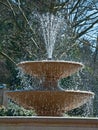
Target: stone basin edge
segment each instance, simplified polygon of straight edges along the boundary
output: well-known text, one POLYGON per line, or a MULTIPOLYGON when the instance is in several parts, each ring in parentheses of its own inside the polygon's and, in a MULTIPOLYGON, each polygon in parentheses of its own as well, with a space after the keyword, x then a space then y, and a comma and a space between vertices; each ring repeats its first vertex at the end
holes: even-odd
POLYGON ((17 125, 19 126, 23 125, 36 126, 59 126, 57 127, 61 126, 65 126, 80 127, 88 127, 92 128, 93 127, 98 128, 98 118, 90 117, 91 118, 85 117, 54 117, 38 116, 33 116, 29 117, 25 116, 9 116, 5 117, 0 117, 0 126, 3 125, 17 125))

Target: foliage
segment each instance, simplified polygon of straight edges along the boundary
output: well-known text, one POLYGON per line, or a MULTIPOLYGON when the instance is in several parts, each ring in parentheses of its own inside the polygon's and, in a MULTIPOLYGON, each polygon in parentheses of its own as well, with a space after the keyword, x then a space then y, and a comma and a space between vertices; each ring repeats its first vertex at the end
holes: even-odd
POLYGON ((8 108, 5 108, 3 105, 0 109, 0 116, 30 116, 35 115, 34 111, 30 110, 27 110, 22 107, 19 107, 19 106, 15 104, 10 102, 8 108))

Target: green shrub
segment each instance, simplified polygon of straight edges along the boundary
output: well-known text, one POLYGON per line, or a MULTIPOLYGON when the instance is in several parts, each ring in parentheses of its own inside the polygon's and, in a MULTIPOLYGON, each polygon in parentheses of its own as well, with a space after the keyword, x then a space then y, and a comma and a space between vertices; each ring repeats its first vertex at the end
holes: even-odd
POLYGON ((35 112, 32 110, 27 110, 22 107, 19 106, 11 102, 10 102, 8 106, 8 108, 6 108, 3 106, 1 106, 0 111, 0 116, 30 116, 35 115, 35 112))

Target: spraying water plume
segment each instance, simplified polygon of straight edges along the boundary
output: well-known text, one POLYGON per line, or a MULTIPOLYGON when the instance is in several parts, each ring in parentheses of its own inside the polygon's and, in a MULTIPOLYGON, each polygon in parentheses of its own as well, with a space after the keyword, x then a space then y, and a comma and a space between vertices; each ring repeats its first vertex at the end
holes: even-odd
POLYGON ((45 14, 39 15, 41 27, 42 28, 43 36, 44 40, 47 53, 49 59, 52 59, 53 52, 57 37, 58 34, 62 27, 64 19, 60 14, 56 15, 50 14, 51 13, 47 13, 45 14))

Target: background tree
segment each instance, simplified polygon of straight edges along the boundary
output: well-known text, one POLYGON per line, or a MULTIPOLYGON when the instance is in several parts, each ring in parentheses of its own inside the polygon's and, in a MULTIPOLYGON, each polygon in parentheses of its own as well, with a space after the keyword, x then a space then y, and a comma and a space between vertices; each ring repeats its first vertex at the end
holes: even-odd
MULTIPOLYGON (((96 0, 75 0, 77 1, 71 0, 38 0, 40 1, 32 0, 34 1, 28 0, 0 0, 0 61, 3 61, 5 65, 7 70, 4 74, 7 73, 6 83, 10 85, 13 90, 15 85, 15 88, 19 86, 20 79, 17 79, 16 76, 17 75, 16 64, 17 63, 24 60, 31 60, 46 59, 47 57, 46 51, 43 38, 41 34, 41 30, 40 26, 39 19, 35 17, 35 14, 39 13, 41 16, 41 14, 49 12, 55 15, 59 12, 61 12, 60 13, 64 19, 64 25, 62 31, 58 36, 56 42, 53 57, 55 59, 71 60, 80 61, 84 63, 86 67, 85 68, 80 74, 81 76, 81 81, 78 77, 80 84, 79 88, 81 88, 85 90, 93 90, 96 94, 94 102, 95 111, 94 113, 96 117, 98 114, 97 105, 98 107, 98 99, 97 95, 98 79, 97 72, 98 74, 98 35, 98 1, 96 0)), ((1 82, 1 83, 5 83, 4 77, 1 82)), ((6 69, 2 66, 0 70, 4 70, 6 69)), ((76 82, 77 80, 77 75, 75 80, 76 82)), ((74 79, 71 76, 72 80, 74 79)))

